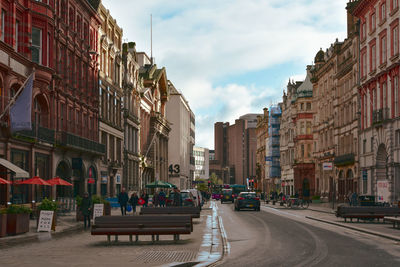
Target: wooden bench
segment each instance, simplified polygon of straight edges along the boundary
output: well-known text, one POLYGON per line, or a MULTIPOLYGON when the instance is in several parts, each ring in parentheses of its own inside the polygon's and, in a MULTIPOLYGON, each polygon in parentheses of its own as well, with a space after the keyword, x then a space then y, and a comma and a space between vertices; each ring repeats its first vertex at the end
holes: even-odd
POLYGON ((400 216, 400 208, 396 207, 386 207, 378 206, 380 207, 369 206, 351 207, 343 206, 339 206, 336 212, 336 216, 344 218, 345 223, 348 217, 352 222, 352 219, 357 219, 358 222, 361 219, 377 219, 378 221, 386 216, 396 216, 394 217, 400 216))
POLYGON ((142 207, 140 213, 140 215, 160 215, 164 214, 175 215, 191 215, 193 219, 194 218, 200 218, 200 208, 198 207, 190 207, 183 206, 179 207, 142 207))
POLYGON ((384 217, 384 221, 388 221, 393 223, 393 228, 396 228, 397 225, 397 228, 400 228, 400 218, 394 217, 384 217))
POLYGON ((136 235, 136 243, 138 240, 138 235, 152 235, 152 241, 159 240, 159 235, 173 235, 175 241, 179 240, 179 234, 190 234, 193 230, 193 225, 191 215, 161 215, 157 216, 149 215, 143 215, 141 216, 103 216, 95 218, 95 222, 92 227, 91 232, 92 235, 107 235, 108 242, 110 242, 110 236, 115 234, 115 241, 118 241, 118 235, 129 235, 130 241, 132 243, 132 236, 136 235))

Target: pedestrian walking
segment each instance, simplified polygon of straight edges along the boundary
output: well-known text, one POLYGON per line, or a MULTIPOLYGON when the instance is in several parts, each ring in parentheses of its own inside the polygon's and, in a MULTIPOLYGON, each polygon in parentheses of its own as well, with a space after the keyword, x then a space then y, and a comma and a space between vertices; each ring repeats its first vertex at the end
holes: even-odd
POLYGON ((83 215, 84 221, 84 228, 85 230, 88 226, 90 229, 90 220, 92 207, 92 203, 91 198, 90 198, 88 193, 86 191, 83 196, 82 201, 80 208, 83 215))
POLYGON ((149 199, 148 195, 144 190, 141 196, 141 197, 144 201, 143 207, 148 207, 148 199, 149 199))
POLYGON ((130 205, 132 206, 133 214, 136 214, 136 206, 138 205, 138 201, 139 199, 136 192, 134 192, 131 196, 129 200, 130 205))
POLYGON ((127 205, 129 198, 128 194, 126 193, 125 188, 122 188, 122 189, 118 196, 118 203, 120 204, 121 212, 122 215, 126 215, 126 211, 127 205))
POLYGON ((161 189, 158 195, 158 199, 160 207, 165 207, 166 201, 166 195, 164 191, 162 190, 164 189, 161 189))
POLYGON ((181 195, 178 189, 176 188, 174 188, 173 204, 173 206, 181 206, 182 202, 181 199, 181 195))
POLYGON ((352 204, 352 200, 351 195, 352 195, 351 191, 348 191, 347 199, 349 203, 350 206, 352 206, 353 202, 352 204))
POLYGON ((158 207, 159 203, 159 195, 156 190, 153 195, 153 203, 154 207, 158 207))

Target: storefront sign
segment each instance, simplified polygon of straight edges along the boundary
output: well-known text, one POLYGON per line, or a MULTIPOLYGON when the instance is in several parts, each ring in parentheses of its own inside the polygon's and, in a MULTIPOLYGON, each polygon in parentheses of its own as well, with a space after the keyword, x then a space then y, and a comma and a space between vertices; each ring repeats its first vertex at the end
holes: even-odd
POLYGON ((108 182, 108 172, 106 172, 102 171, 101 174, 101 183, 103 184, 107 184, 108 182))
POLYGON ((121 183, 121 175, 120 174, 116 174, 116 183, 119 184, 121 183))
POLYGON ((97 217, 103 216, 104 204, 94 204, 93 216, 93 220, 95 220, 96 216, 97 217))
POLYGON ((389 202, 389 198, 390 194, 389 189, 389 181, 387 180, 379 180, 381 181, 377 181, 377 193, 378 197, 377 202, 389 202))
POLYGON ((55 211, 41 210, 39 220, 37 232, 50 232, 52 228, 52 225, 54 212, 55 211))
POLYGON ((325 171, 329 171, 333 169, 333 165, 332 162, 324 162, 323 165, 323 170, 325 171))

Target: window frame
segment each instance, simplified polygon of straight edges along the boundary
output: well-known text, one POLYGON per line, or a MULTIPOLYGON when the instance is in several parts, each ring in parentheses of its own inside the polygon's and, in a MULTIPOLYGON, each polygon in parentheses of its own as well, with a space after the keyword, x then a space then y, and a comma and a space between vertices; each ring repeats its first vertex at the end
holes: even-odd
POLYGON ((43 60, 42 58, 43 56, 43 29, 38 27, 32 26, 31 41, 31 58, 32 62, 34 62, 38 64, 42 64, 43 60), (34 34, 33 33, 34 29, 39 31, 39 45, 34 44, 34 42, 33 38, 34 34), (38 49, 38 62, 34 61, 33 54, 33 52, 34 48, 38 49))

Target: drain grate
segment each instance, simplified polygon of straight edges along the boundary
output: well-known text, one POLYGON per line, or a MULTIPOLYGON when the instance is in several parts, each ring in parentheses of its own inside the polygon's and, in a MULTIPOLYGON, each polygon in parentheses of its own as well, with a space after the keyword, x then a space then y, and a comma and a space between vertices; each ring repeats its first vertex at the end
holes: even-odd
POLYGON ((185 251, 150 251, 142 254, 137 257, 138 262, 139 261, 146 262, 186 262, 194 260, 197 255, 197 252, 185 251))

